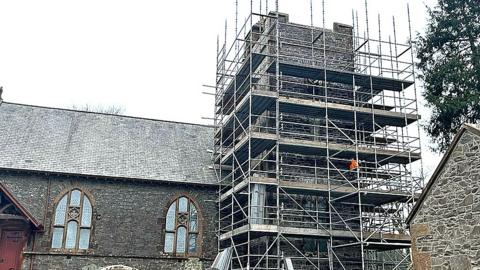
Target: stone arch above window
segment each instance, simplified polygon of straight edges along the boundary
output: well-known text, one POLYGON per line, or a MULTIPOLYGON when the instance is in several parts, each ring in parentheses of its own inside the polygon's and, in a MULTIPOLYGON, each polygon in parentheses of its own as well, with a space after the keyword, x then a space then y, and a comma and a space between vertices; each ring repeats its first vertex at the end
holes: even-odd
POLYGON ((90 245, 90 241, 92 229, 92 221, 93 209, 91 201, 87 195, 81 189, 72 189, 62 196, 56 205, 53 219, 53 223, 51 247, 53 249, 60 249, 76 251, 81 250, 88 250, 90 245))
POLYGON ((198 254, 199 248, 200 230, 201 232, 200 223, 199 212, 195 202, 190 198, 186 196, 180 196, 169 205, 165 219, 165 235, 164 252, 167 253, 181 256, 194 255, 198 254))
POLYGON ((109 266, 101 268, 100 270, 137 270, 134 268, 122 265, 111 265, 113 266, 109 266))

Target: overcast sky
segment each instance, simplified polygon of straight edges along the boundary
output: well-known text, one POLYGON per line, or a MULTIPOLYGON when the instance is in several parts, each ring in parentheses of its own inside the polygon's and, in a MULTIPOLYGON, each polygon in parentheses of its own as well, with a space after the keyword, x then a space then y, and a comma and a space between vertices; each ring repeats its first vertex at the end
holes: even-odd
MULTIPOLYGON (((85 0, 81 1, 61 0, 18 0, 14 1, 0 1, 0 85, 4 86, 4 101, 55 107, 69 107, 73 104, 100 104, 125 106, 127 115, 178 121, 198 123, 211 123, 200 117, 211 117, 213 112, 213 97, 201 93, 212 89, 203 88, 201 84, 214 84, 216 41, 217 34, 223 37, 224 21, 228 19, 228 33, 233 33, 234 28, 235 0, 85 0)), ((392 15, 396 17, 400 40, 405 41, 408 37, 407 3, 410 3, 413 31, 422 33, 426 20, 426 5, 432 6, 436 0, 368 0, 371 33, 378 33, 378 13, 381 12, 382 36, 386 37, 392 33, 392 15)), ((364 28, 365 17, 364 0, 326 0, 326 25, 330 28, 333 22, 352 23, 352 9, 358 10, 360 18, 360 27, 364 28)), ((279 0, 280 12, 290 13, 290 21, 310 24, 309 0, 279 0)), ((427 141, 424 135, 424 158, 426 171, 433 170, 439 157, 427 150, 427 141)), ((321 26, 322 22, 321 0, 313 0, 314 24, 321 26)), ((239 0, 239 17, 242 21, 250 7, 250 0, 239 0)), ((258 10, 261 3, 256 0, 253 8, 258 10)), ((422 109, 421 114, 428 117, 428 110, 422 109)), ((275 0, 269 0, 269 4, 272 10, 275 0)), ((263 0, 263 10, 267 1, 263 0)))

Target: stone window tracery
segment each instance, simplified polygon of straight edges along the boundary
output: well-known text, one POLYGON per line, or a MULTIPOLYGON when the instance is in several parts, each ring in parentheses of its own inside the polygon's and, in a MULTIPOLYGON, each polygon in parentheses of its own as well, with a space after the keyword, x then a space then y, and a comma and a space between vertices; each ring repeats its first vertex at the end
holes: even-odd
POLYGON ((73 189, 64 195, 58 202, 56 206, 54 215, 51 248, 56 249, 79 250, 88 250, 90 241, 92 226, 92 214, 93 208, 90 200, 85 193, 78 189, 73 189))
POLYGON ((164 252, 177 255, 190 255, 198 253, 199 224, 199 216, 197 208, 194 202, 190 199, 184 196, 178 198, 172 203, 170 205, 167 212, 165 225, 165 239, 164 252))

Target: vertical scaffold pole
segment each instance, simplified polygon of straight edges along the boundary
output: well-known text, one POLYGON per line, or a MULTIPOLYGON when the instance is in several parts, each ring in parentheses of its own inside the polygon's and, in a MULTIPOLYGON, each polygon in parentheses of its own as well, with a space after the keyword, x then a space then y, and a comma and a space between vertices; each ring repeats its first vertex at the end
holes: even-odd
POLYGON ((238 19, 239 13, 238 0, 235 0, 235 28, 234 32, 235 38, 235 46, 236 54, 235 53, 236 57, 238 52, 239 46, 239 45, 237 41, 238 29, 238 19))
POLYGON ((314 32, 313 15, 313 1, 311 0, 309 1, 310 11, 310 21, 311 39, 311 66, 314 66, 314 32))
MULTIPOLYGON (((212 160, 214 160, 213 164, 217 179, 218 185, 218 201, 217 205, 218 209, 217 218, 217 231, 216 235, 218 240, 221 231, 220 228, 220 224, 221 216, 220 212, 221 206, 220 198, 221 192, 221 181, 222 169, 219 165, 217 170, 216 165, 215 161, 217 153, 216 152, 216 144, 215 142, 218 128, 223 128, 219 126, 217 111, 217 103, 219 92, 219 71, 220 61, 219 54, 220 50, 219 46, 220 46, 219 36, 217 33, 216 52, 216 64, 215 87, 214 111, 214 132, 212 160)), ((217 251, 220 251, 220 241, 217 241, 217 251)), ((221 144, 221 137, 220 139, 220 146, 221 144)))
MULTIPOLYGON (((419 119, 420 121, 420 116, 418 113, 418 98, 417 94, 416 75, 415 67, 414 62, 415 59, 413 47, 411 19, 410 11, 410 7, 408 3, 407 4, 408 19, 409 31, 409 41, 411 56, 412 70, 413 82, 415 101, 415 107, 417 128, 419 145, 419 150, 420 154, 422 152, 421 137, 419 119)), ((424 185, 423 180, 424 182, 423 160, 424 159, 420 159, 420 181, 419 183, 421 189, 424 185)))
MULTIPOLYGON (((354 129, 355 159, 359 162, 359 154, 358 143, 357 108, 357 99, 356 84, 355 73, 352 76, 352 86, 353 98, 354 120, 353 118, 354 129)), ((360 212, 360 217, 359 222, 362 223, 361 215, 360 180, 360 167, 363 165, 360 163, 356 170, 356 177, 358 185, 357 188, 357 193, 360 212)), ((355 52, 355 41, 354 43, 355 36, 353 32, 355 31, 355 21, 353 11, 352 12, 353 27, 352 32, 352 54, 356 53, 355 52)), ((362 231, 360 231, 361 236, 360 240, 363 241, 362 231)), ((362 255, 362 264, 363 262, 363 251, 361 251, 362 255)), ((362 246, 364 244, 360 243, 362 246)), ((363 267, 362 265, 362 269, 364 269, 363 267)))
MULTIPOLYGON (((251 200, 252 196, 251 178, 252 172, 252 142, 251 132, 252 128, 252 98, 253 84, 252 86, 253 66, 252 64, 253 60, 253 34, 254 36, 253 27, 253 0, 250 0, 250 7, 249 24, 250 34, 248 38, 249 45, 249 55, 245 57, 250 58, 249 65, 249 88, 250 92, 249 99, 248 127, 248 134, 246 134, 248 137, 248 169, 247 176, 249 178, 244 180, 248 181, 248 194, 249 194, 247 215, 248 215, 249 224, 251 224, 251 220, 252 212, 251 210, 252 204, 251 200)), ((250 229, 247 233, 247 242, 248 240, 247 249, 247 269, 250 269, 251 265, 251 232, 250 229)), ((259 207, 257 204, 253 207, 259 207)), ((259 209, 255 210, 259 212, 259 209)), ((243 26, 246 28, 246 25, 243 26)))
MULTIPOLYGON (((280 91, 280 66, 279 62, 280 58, 280 36, 279 38, 280 30, 279 3, 279 0, 275 0, 276 21, 275 38, 275 60, 276 96, 276 110, 275 114, 276 120, 276 183, 277 181, 276 189, 276 193, 277 225, 280 226, 281 224, 280 194, 280 149, 279 145, 280 137, 280 105, 279 101, 280 91)), ((281 233, 277 229, 277 268, 281 269, 280 268, 281 263, 281 233)))
MULTIPOLYGON (((322 0, 322 46, 323 68, 323 85, 325 105, 325 126, 326 148, 326 155, 327 175, 328 197, 329 226, 329 230, 332 231, 333 227, 332 207, 333 207, 331 190, 332 188, 330 166, 330 160, 329 137, 329 128, 328 105, 327 73, 326 70, 327 66, 326 51, 326 21, 325 0, 322 0)), ((334 235, 330 234, 330 238, 327 243, 327 247, 329 260, 329 269, 332 270, 334 269, 334 263, 333 261, 335 257, 333 247, 333 236, 334 235)))
MULTIPOLYGON (((371 105, 372 121, 372 135, 374 135, 376 129, 375 120, 374 102, 373 83, 372 78, 371 47, 370 32, 369 25, 368 2, 369 1, 365 0, 366 30, 367 34, 366 38, 368 54, 368 72, 370 84, 371 105)), ((361 255, 362 253, 361 259, 362 269, 365 269, 365 258, 364 241, 364 237, 363 233, 364 229, 363 218, 363 213, 361 196, 359 194, 358 198, 359 204, 360 225, 361 255)), ((375 170, 376 176, 378 179, 378 164, 377 157, 376 136, 373 136, 373 144, 375 163, 375 170)), ((359 190, 361 187, 359 181, 358 186, 359 190)))

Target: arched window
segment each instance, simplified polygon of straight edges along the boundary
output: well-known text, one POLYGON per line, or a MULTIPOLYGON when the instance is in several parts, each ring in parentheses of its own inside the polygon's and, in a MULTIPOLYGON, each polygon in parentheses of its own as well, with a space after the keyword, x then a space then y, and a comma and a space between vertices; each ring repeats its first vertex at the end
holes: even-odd
POLYGON ((183 196, 177 199, 169 206, 166 217, 165 229, 166 227, 165 236, 165 240, 164 251, 171 254, 182 255, 194 254, 198 252, 199 226, 199 216, 197 208, 192 200, 183 196))
POLYGON ((55 249, 86 250, 89 248, 90 237, 92 228, 92 205, 90 199, 81 190, 73 189, 63 196, 58 202, 56 206, 55 211, 53 226, 52 242, 51 247, 55 249))

